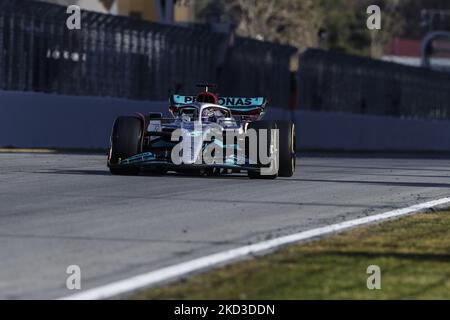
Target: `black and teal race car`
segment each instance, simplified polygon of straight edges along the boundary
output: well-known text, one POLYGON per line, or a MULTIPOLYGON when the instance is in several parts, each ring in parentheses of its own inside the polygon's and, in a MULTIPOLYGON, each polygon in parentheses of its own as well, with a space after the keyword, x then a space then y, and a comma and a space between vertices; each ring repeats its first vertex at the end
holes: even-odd
POLYGON ((171 171, 182 173, 190 173, 212 175, 246 172, 250 178, 273 179, 277 177, 291 177, 295 173, 296 159, 295 129, 293 123, 288 121, 266 121, 262 120, 267 111, 267 99, 261 97, 247 98, 219 97, 210 91, 210 86, 206 85, 206 89, 197 96, 187 96, 175 95, 171 97, 169 110, 173 117, 164 119, 161 113, 151 113, 147 115, 138 114, 131 116, 124 116, 117 118, 113 126, 111 137, 111 145, 108 158, 108 166, 113 175, 136 175, 143 171, 161 175, 171 171))

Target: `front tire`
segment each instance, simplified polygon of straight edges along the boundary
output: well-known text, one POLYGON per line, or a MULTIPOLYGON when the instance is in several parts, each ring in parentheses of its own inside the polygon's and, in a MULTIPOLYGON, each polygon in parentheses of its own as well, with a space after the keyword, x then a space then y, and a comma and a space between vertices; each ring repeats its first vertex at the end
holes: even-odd
POLYGON ((279 177, 291 177, 295 174, 296 166, 296 156, 295 125, 290 121, 277 121, 277 127, 279 130, 279 171, 278 173, 279 177))
MULTIPOLYGON (((296 149, 295 126, 291 121, 260 121, 249 124, 249 127, 257 131, 259 138, 259 129, 268 129, 268 143, 267 150, 270 150, 271 143, 270 138, 271 136, 269 130, 274 129, 278 129, 279 135, 278 155, 279 159, 279 166, 277 174, 273 175, 262 175, 257 171, 249 171, 248 176, 253 179, 274 179, 278 177, 291 177, 295 174, 296 164, 296 149)), ((259 156, 259 148, 258 150, 258 158, 259 156)))
MULTIPOLYGON (((252 129, 256 131, 258 139, 257 140, 258 147, 257 148, 257 157, 256 161, 258 165, 261 165, 259 140, 260 134, 260 130, 265 129, 267 130, 267 140, 266 153, 270 153, 272 143, 271 138, 271 130, 277 129, 276 122, 272 121, 257 121, 249 124, 248 129, 252 129)), ((259 169, 256 171, 248 171, 248 177, 251 179, 263 179, 270 180, 278 178, 278 172, 272 175, 262 175, 259 169)))
MULTIPOLYGON (((141 152, 142 148, 142 144, 143 126, 141 121, 138 118, 126 116, 128 117, 121 117, 117 118, 114 124, 111 139, 111 156, 109 162, 113 165, 118 165, 120 161, 133 156, 141 152)), ((111 174, 116 175, 135 175, 139 174, 140 168, 138 167, 130 167, 126 168, 118 167, 111 167, 110 170, 111 174)))

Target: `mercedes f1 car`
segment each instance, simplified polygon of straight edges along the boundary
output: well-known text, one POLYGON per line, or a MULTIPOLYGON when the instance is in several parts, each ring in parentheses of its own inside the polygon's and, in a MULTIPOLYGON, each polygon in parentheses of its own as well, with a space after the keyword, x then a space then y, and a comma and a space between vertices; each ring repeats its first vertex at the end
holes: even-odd
POLYGON ((296 161, 295 129, 293 123, 288 121, 266 121, 262 120, 267 111, 267 99, 261 97, 255 98, 242 98, 220 97, 210 91, 211 85, 202 85, 206 89, 196 96, 173 95, 170 99, 169 110, 173 117, 164 119, 161 113, 138 114, 131 116, 122 116, 117 118, 113 126, 110 142, 111 144, 108 157, 108 166, 113 175, 137 175, 142 170, 162 175, 170 171, 210 175, 246 172, 250 178, 261 179, 273 179, 277 177, 292 177, 295 171, 296 161))

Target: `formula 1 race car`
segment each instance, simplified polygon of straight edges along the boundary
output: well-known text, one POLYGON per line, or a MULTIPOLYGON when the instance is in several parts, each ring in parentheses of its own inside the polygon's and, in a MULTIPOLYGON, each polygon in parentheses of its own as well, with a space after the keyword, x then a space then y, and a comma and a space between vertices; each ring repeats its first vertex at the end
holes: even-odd
POLYGON ((196 96, 173 95, 170 99, 169 110, 173 117, 169 119, 163 117, 161 113, 151 113, 147 115, 137 114, 133 116, 124 116, 117 118, 113 126, 111 137, 111 145, 108 158, 108 166, 113 175, 137 175, 142 169, 160 176, 170 171, 193 174, 211 175, 237 173, 245 170, 250 178, 271 179, 278 177, 291 177, 295 173, 296 159, 295 129, 293 123, 288 121, 265 121, 261 120, 267 111, 267 98, 242 98, 220 97, 210 91, 211 85, 199 85, 206 89, 196 96))

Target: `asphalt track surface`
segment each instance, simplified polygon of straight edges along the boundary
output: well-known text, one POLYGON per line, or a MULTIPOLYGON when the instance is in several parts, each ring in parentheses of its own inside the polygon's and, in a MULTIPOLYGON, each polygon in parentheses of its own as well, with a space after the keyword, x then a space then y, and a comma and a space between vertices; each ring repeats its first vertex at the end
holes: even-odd
POLYGON ((412 205, 448 196, 450 184, 450 159, 425 159, 360 156, 356 157, 304 157, 299 159, 296 177, 271 181, 250 180, 243 176, 231 176, 215 178, 193 177, 170 174, 164 177, 145 175, 134 177, 111 176, 105 166, 105 156, 95 155, 31 154, 0 154, 0 299, 48 299, 64 297, 76 293, 66 288, 66 270, 69 265, 80 265, 82 275, 82 289, 93 288, 143 273, 235 247, 412 205))

